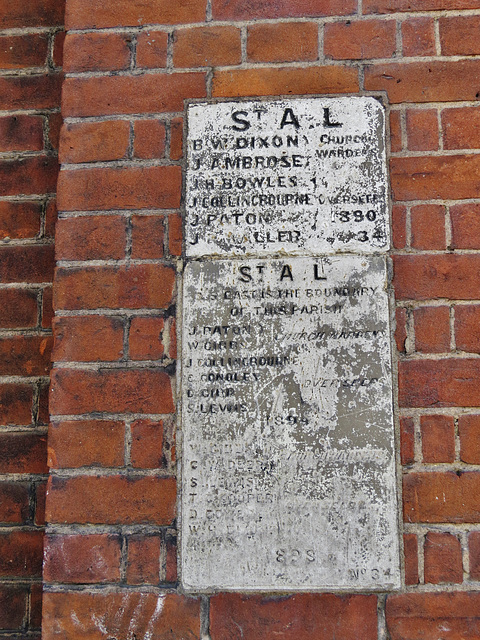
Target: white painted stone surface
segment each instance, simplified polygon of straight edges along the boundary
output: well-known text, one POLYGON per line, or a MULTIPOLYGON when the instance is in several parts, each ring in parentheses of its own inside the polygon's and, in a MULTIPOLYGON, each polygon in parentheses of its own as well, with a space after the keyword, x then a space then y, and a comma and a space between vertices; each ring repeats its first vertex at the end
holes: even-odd
POLYGON ((387 178, 384 141, 384 108, 372 97, 341 97, 242 101, 190 105, 188 112, 186 195, 186 253, 190 258, 208 255, 268 256, 274 254, 314 255, 347 252, 371 253, 388 250, 390 245, 387 197, 387 178))
POLYGON ((400 585, 389 322, 386 256, 343 255, 339 256, 192 261, 186 265, 184 283, 182 353, 182 460, 181 523, 181 581, 186 590, 256 590, 279 591, 327 589, 344 590, 393 589, 400 585))

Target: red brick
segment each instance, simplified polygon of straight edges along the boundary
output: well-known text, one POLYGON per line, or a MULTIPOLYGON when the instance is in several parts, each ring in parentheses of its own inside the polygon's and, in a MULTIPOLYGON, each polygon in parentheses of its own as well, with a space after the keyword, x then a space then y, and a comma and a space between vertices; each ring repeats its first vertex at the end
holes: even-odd
POLYGON ((52 148, 57 149, 59 146, 60 132, 63 121, 61 113, 56 112, 49 114, 48 121, 48 141, 52 148))
POLYGON ((5 160, 0 162, 0 180, 2 184, 2 195, 7 196, 43 194, 48 192, 55 193, 58 170, 58 162, 55 157, 39 156, 5 160))
POLYGON ((408 255, 394 256, 395 272, 394 284, 398 300, 413 299, 427 299, 444 298, 462 300, 475 300, 480 298, 480 282, 476 274, 480 271, 480 257, 474 254, 453 255, 408 255))
POLYGON ((0 326, 3 328, 30 328, 36 326, 38 310, 37 295, 36 291, 30 291, 26 289, 0 289, 0 326))
POLYGON ((480 148, 480 107, 464 107, 462 108, 452 108, 444 109, 441 114, 442 120, 444 147, 447 149, 476 149, 480 148))
POLYGON ((39 151, 43 149, 43 118, 39 116, 27 115, 17 114, 19 115, 0 117, 0 151, 4 152, 11 151, 39 151))
POLYGON ((160 158, 164 157, 165 151, 165 140, 166 136, 165 125, 157 120, 142 120, 140 121, 135 121, 134 128, 134 155, 139 158, 148 159, 160 158))
POLYGON ((41 204, 36 202, 24 202, 4 201, 0 203, 0 239, 10 238, 17 239, 33 238, 40 234, 41 216, 41 204))
POLYGON ((226 638, 230 640, 253 640, 267 635, 283 640, 305 640, 322 638, 322 640, 370 640, 377 635, 376 596, 338 596, 330 594, 299 594, 292 596, 251 596, 235 594, 219 594, 212 597, 210 603, 210 628, 212 640, 218 640, 226 638))
POLYGON ((445 224, 445 207, 441 205, 419 205, 411 208, 411 245, 413 248, 427 250, 442 250, 446 248, 445 224))
POLYGON ((240 30, 234 27, 203 26, 199 28, 181 29, 176 30, 174 34, 173 63, 175 67, 193 67, 235 65, 241 63, 241 53, 240 30))
POLYGON ((41 620, 42 614, 41 610, 42 602, 42 584, 32 584, 30 590, 31 595, 30 596, 30 626, 40 628, 41 624, 41 620))
POLYGON ((160 560, 161 540, 160 536, 142 536, 138 535, 129 537, 128 542, 128 556, 126 572, 127 584, 158 584, 160 573, 160 560))
POLYGON ((58 108, 60 101, 62 82, 63 79, 60 73, 19 76, 10 76, 0 78, 0 110, 33 109, 43 109, 58 108))
POLYGON ((388 63, 365 66, 365 88, 372 91, 383 90, 387 91, 390 102, 394 103, 411 102, 437 102, 467 100, 476 100, 477 86, 472 80, 480 74, 480 60, 465 60, 453 61, 434 60, 428 61, 401 63, 388 63))
POLYGON ((7 36, 0 37, 0 69, 20 69, 28 67, 40 67, 45 65, 47 60, 48 44, 48 34, 27 34, 29 35, 7 36))
POLYGON ((182 255, 182 241, 183 237, 182 228, 182 219, 180 215, 176 213, 169 215, 168 222, 168 227, 169 251, 171 255, 178 256, 182 255))
POLYGON ((418 562, 418 555, 417 536, 414 534, 404 534, 403 538, 404 544, 405 574, 405 581, 406 585, 414 585, 419 583, 418 562))
POLYGON ((52 371, 52 378, 50 398, 51 412, 55 415, 80 414, 94 412, 125 413, 150 413, 155 414, 172 413, 174 408, 170 378, 166 373, 157 369, 125 370, 117 369, 111 370, 89 371, 62 369, 52 371))
POLYGON ((413 464, 415 461, 415 432, 413 419, 408 417, 402 417, 400 420, 400 446, 401 464, 404 465, 413 464))
POLYGON ((178 160, 182 158, 183 154, 183 118, 176 118, 171 120, 170 145, 170 158, 173 160, 178 160))
MULTIPOLYGON (((52 54, 54 66, 57 67, 61 67, 63 62, 63 48, 66 35, 64 30, 57 32, 54 37, 53 46, 53 50, 52 54)), ((62 19, 62 27, 64 21, 62 19)))
POLYGON ((117 160, 127 157, 130 139, 130 124, 126 121, 107 121, 101 122, 68 123, 64 125, 61 133, 59 154, 60 162, 65 163, 74 163, 117 160))
POLYGON ((135 76, 123 76, 75 78, 67 78, 63 86, 63 116, 93 116, 113 114, 146 113, 159 113, 171 111, 182 111, 184 107, 183 100, 206 97, 205 73, 195 73, 179 73, 171 74, 161 73, 147 74, 135 76))
POLYGON ((437 111, 434 109, 407 109, 406 114, 407 140, 408 149, 414 151, 437 150, 439 146, 439 135, 437 111))
POLYGON ((411 17, 401 23, 402 43, 403 56, 434 56, 436 53, 436 49, 434 27, 434 19, 427 17, 411 17))
POLYGON ((53 310, 53 289, 51 286, 43 288, 42 303, 42 328, 51 328, 54 313, 53 310))
POLYGON ((167 58, 167 53, 168 35, 166 32, 150 30, 142 32, 137 36, 136 62, 136 66, 142 68, 161 68, 166 66, 167 58))
POLYGON ((59 219, 57 223, 56 242, 55 248, 57 260, 82 260, 121 259, 125 257, 126 239, 126 218, 118 216, 84 216, 80 217, 59 219))
POLYGON ((123 319, 114 317, 89 315, 81 317, 55 317, 53 324, 55 340, 54 350, 52 356, 53 361, 75 361, 84 362, 107 361, 117 361, 123 356, 123 319))
POLYGON ((480 0, 364 0, 363 5, 363 13, 389 13, 402 12, 425 11, 434 11, 462 9, 471 9, 480 8, 480 0))
POLYGON ((130 65, 131 52, 129 47, 131 39, 128 35, 116 33, 68 33, 65 39, 63 53, 63 68, 65 72, 108 71, 128 69, 130 65))
POLYGON ((394 56, 396 49, 396 24, 394 20, 362 20, 330 23, 325 25, 324 38, 324 48, 325 56, 335 59, 356 59, 379 58, 388 58, 394 56))
POLYGON ((38 386, 39 390, 38 407, 37 423, 40 424, 47 425, 49 421, 49 405, 48 401, 49 397, 49 386, 48 382, 46 383, 40 383, 38 386))
POLYGON ((346 15, 354 13, 357 6, 357 0, 265 0, 252 2, 251 0, 214 0, 212 8, 214 20, 235 20, 263 18, 304 17, 310 17, 346 15))
POLYGON ((397 152, 401 151, 403 146, 402 139, 401 112, 392 110, 390 113, 390 143, 392 152, 397 152))
POLYGON ((0 473, 47 473, 47 467, 46 462, 47 458, 47 439, 46 435, 33 434, 25 432, 7 433, 0 434, 0 473))
POLYGON ((52 345, 52 338, 49 336, 22 336, 21 335, 8 338, 0 338, 0 375, 12 375, 37 376, 48 375, 50 367, 50 360, 52 345))
POLYGON ((461 583, 463 579, 462 554, 460 542, 457 537, 448 533, 428 532, 425 540, 424 551, 424 568, 425 582, 434 584, 445 583, 461 583))
POLYGON ((416 360, 399 362, 399 404, 403 407, 432 407, 436 408, 454 406, 476 407, 480 405, 480 387, 478 383, 480 372, 480 361, 476 359, 458 359, 451 358, 439 360, 416 360))
POLYGON ((476 203, 454 205, 450 208, 450 212, 452 231, 452 239, 451 244, 452 248, 467 249, 480 249, 480 205, 476 203))
POLYGON ((460 460, 468 464, 480 464, 480 415, 464 415, 459 417, 458 422, 458 427, 460 442, 460 460))
POLYGON ((127 267, 93 267, 82 269, 68 269, 58 268, 56 278, 56 284, 54 292, 56 309, 69 309, 128 308, 132 309, 147 308, 163 309, 169 307, 172 301, 175 279, 175 272, 171 267, 155 264, 146 264, 127 267))
POLYGON ((401 249, 406 247, 406 223, 407 211, 405 206, 401 205, 394 205, 392 208, 392 226, 393 244, 396 249, 401 249))
POLYGON ((80 169, 73 171, 62 171, 59 176, 58 185, 58 208, 65 211, 76 210, 123 209, 160 208, 176 208, 180 205, 181 185, 181 166, 152 166, 139 168, 125 168, 121 167, 111 168, 80 169))
POLYGON ((32 421, 32 413, 33 389, 31 385, 25 384, 7 384, 0 384, 0 425, 7 425, 13 424, 18 425, 29 425, 32 421))
POLYGON ((25 522, 29 516, 29 493, 27 484, 16 481, 9 482, 4 480, 0 482, 0 522, 3 524, 21 524, 25 522))
POLYGON ((480 44, 478 41, 478 34, 480 27, 480 16, 471 15, 473 16, 458 16, 440 17, 439 24, 441 49, 442 55, 478 55, 480 52, 480 44))
POLYGON ((165 463, 163 452, 163 425, 162 421, 138 420, 131 424, 132 437, 131 450, 131 463, 133 467, 148 469, 164 467, 165 463))
POLYGON ((410 522, 441 523, 478 523, 480 519, 480 506, 478 502, 478 493, 480 489, 480 474, 476 472, 444 472, 428 472, 424 473, 410 473, 404 477, 403 496, 405 521, 410 522))
POLYGON ((169 525, 175 517, 176 507, 176 483, 174 478, 168 478, 151 476, 140 478, 117 476, 85 476, 62 478, 51 476, 49 480, 47 508, 47 521, 51 523, 134 524, 169 525))
POLYGON ((226 97, 289 94, 346 93, 358 91, 358 71, 351 67, 333 66, 297 68, 262 68, 214 71, 212 93, 214 97, 226 97))
POLYGON ((280 62, 316 60, 318 56, 318 25, 314 23, 299 22, 301 23, 281 23, 253 24, 248 27, 247 54, 249 60, 256 62, 280 62))
POLYGON ((199 22, 204 22, 206 15, 206 0, 177 0, 173 3, 169 0, 152 0, 147 3, 141 0, 105 0, 100 4, 95 0, 71 0, 66 8, 65 24, 67 29, 102 28, 121 26, 132 26, 137 27, 148 24, 169 24, 199 22))
POLYGON ((64 421, 51 423, 49 427, 48 444, 48 464, 50 468, 76 468, 86 466, 118 467, 124 465, 124 436, 125 428, 123 422, 106 420, 83 420, 81 421, 64 421))
POLYGON ((407 320, 407 313, 405 308, 398 308, 396 311, 396 322, 395 337, 397 349, 400 353, 406 353, 407 330, 406 326, 407 320))
POLYGON ((176 539, 174 536, 167 534, 166 539, 166 552, 165 575, 165 581, 175 583, 177 580, 177 548, 176 539))
POLYGON ((8 532, 0 532, 0 577, 40 577, 42 572, 43 531, 17 531, 8 532))
POLYGON ((49 238, 55 238, 55 233, 56 225, 58 217, 58 213, 56 205, 56 199, 51 197, 47 202, 45 210, 45 236, 49 238))
POLYGON ((469 575, 471 580, 480 580, 480 532, 476 531, 472 532, 468 535, 469 565, 469 575))
POLYGON ((46 494, 47 482, 43 481, 35 484, 35 508, 34 523, 39 526, 45 526, 45 510, 46 494))
POLYGON ((97 535, 48 535, 45 539, 45 544, 43 577, 46 582, 93 584, 108 582, 116 582, 120 581, 121 540, 119 536, 113 535, 99 534, 97 535))
POLYGON ((426 463, 440 463, 453 462, 455 459, 455 433, 454 420, 452 416, 438 415, 428 415, 420 417, 420 427, 421 431, 423 460, 426 463))
POLYGON ((164 254, 164 239, 165 227, 164 216, 132 216, 132 246, 131 257, 135 259, 153 259, 162 258, 164 254))
POLYGON ((64 4, 58 0, 29 0, 29 3, 18 3, 2 2, 0 14, 0 25, 1 29, 49 26, 61 25, 63 22, 64 4))
POLYGON ((27 592, 25 588, 12 585, 2 584, 0 587, 0 629, 21 630, 26 613, 27 597, 27 592))
POLYGON ((388 596, 386 608, 388 633, 391 640, 437 640, 441 638, 447 638, 453 640, 476 640, 480 633, 480 594, 456 591, 447 593, 412 593, 388 596))
POLYGON ((163 318, 157 317, 133 317, 131 323, 129 337, 129 351, 130 359, 135 360, 157 360, 163 357, 164 353, 163 338, 164 322, 163 318))
POLYGON ((480 353, 480 305, 468 306, 455 306, 455 323, 454 321, 456 348, 463 351, 475 353, 480 353))
POLYGON ((416 351, 428 353, 441 353, 450 351, 450 312, 449 307, 445 306, 439 307, 421 307, 414 310, 415 346, 416 351))
POLYGON ((78 636, 78 628, 82 630, 83 637, 98 640, 107 640, 111 638, 122 638, 135 637, 139 640, 155 639, 182 640, 194 640, 200 637, 200 600, 173 593, 161 594, 127 591, 111 593, 92 593, 73 591, 69 592, 46 593, 44 597, 44 617, 43 640, 61 640, 78 636))
POLYGON ((173 359, 177 359, 177 344, 176 323, 175 318, 171 318, 167 322, 167 326, 169 330, 168 335, 168 356, 173 359))

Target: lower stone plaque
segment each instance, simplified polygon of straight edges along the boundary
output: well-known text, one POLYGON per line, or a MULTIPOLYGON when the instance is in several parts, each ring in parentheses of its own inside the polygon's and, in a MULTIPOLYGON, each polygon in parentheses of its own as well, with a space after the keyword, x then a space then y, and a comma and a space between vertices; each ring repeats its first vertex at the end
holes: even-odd
POLYGON ((184 588, 191 591, 230 590, 284 591, 322 589, 391 589, 400 586, 389 315, 386 257, 344 256, 305 258, 193 261, 185 266, 182 345, 182 443, 181 576, 184 588))

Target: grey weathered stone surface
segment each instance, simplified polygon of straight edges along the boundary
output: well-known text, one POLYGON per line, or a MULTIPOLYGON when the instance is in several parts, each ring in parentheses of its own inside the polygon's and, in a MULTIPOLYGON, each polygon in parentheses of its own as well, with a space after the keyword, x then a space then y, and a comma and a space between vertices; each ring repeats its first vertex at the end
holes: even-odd
POLYGON ((368 97, 342 97, 233 102, 190 105, 188 115, 186 202, 186 250, 188 256, 217 255, 269 255, 273 253, 318 254, 351 251, 369 253, 389 249, 386 165, 384 143, 384 110, 376 99, 368 97))

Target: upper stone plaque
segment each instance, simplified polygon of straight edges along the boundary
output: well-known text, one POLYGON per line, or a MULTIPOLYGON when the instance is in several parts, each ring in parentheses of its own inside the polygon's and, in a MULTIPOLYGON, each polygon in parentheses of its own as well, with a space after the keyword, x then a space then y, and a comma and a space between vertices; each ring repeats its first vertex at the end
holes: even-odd
POLYGON ((383 107, 376 99, 369 97, 341 97, 335 98, 280 99, 264 101, 256 100, 190 105, 188 112, 188 138, 186 192, 186 252, 189 257, 213 255, 264 256, 275 254, 315 255, 351 252, 368 254, 387 251, 390 245, 387 202, 388 198, 383 107))

